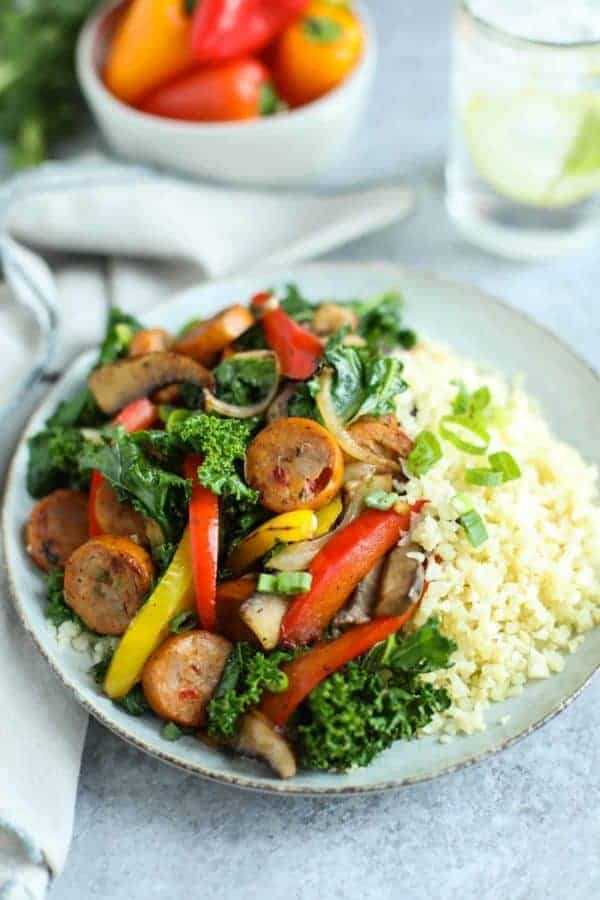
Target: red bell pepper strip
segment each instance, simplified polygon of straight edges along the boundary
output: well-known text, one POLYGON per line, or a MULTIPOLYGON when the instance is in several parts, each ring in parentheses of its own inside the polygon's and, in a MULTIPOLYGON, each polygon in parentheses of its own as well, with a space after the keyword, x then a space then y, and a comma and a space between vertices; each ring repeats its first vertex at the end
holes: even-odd
POLYGON ((197 3, 192 24, 191 45, 192 52, 197 61, 204 64, 212 64, 254 53, 264 48, 291 22, 301 15, 309 0, 201 0, 197 3))
MULTIPOLYGON (((147 429, 153 424, 157 416, 157 408, 148 398, 144 397, 134 401, 123 408, 119 414, 112 421, 112 425, 121 425, 128 433, 147 429)), ((90 484, 88 514, 89 530, 90 537, 95 537, 103 532, 96 518, 96 496, 103 479, 101 473, 93 470, 90 484)))
POLYGON ((328 625, 359 583, 373 567, 398 541, 401 535, 409 530, 411 511, 408 507, 406 512, 399 514, 393 510, 383 511, 368 509, 334 535, 313 560, 308 569, 312 577, 311 588, 292 602, 282 622, 281 639, 286 646, 295 646, 309 643, 319 638, 324 628, 328 625))
POLYGON ((275 725, 283 727, 297 707, 320 682, 351 660, 365 653, 373 646, 397 631, 413 616, 418 606, 418 601, 400 616, 378 618, 349 630, 339 638, 320 645, 281 667, 288 678, 288 687, 284 692, 276 694, 266 693, 261 701, 260 710, 275 725))
POLYGON ((290 379, 301 380, 309 378, 315 371, 323 352, 323 346, 320 340, 313 334, 299 325, 281 308, 266 311, 261 320, 267 345, 276 353, 280 364, 282 374, 290 379))
POLYGON ((218 496, 198 482, 197 471, 202 459, 197 456, 188 456, 184 463, 184 475, 193 482, 192 494, 189 509, 189 523, 191 538, 193 575, 198 616, 200 624, 205 630, 212 631, 216 630, 217 620, 216 591, 219 535, 219 517, 218 496))

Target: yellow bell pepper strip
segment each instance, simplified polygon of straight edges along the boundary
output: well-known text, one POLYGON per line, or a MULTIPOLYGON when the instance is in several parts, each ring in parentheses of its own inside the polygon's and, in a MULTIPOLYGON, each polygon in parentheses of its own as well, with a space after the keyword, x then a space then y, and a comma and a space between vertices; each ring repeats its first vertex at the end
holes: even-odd
POLYGON ((327 505, 316 511, 317 521, 317 527, 314 537, 320 537, 329 532, 341 513, 343 507, 341 499, 338 495, 327 505))
POLYGON ((112 658, 104 683, 104 691, 111 699, 118 699, 126 695, 140 678, 144 665, 151 654, 168 635, 170 621, 181 612, 194 610, 195 602, 190 531, 188 527, 185 532, 170 565, 148 600, 141 608, 130 624, 120 641, 112 658))
POLYGON ((191 52, 191 18, 185 10, 185 0, 132 0, 121 18, 109 47, 104 74, 106 85, 113 94, 126 103, 137 103, 149 91, 191 68, 195 64, 191 52))
POLYGON ((289 543, 305 540, 314 537, 317 527, 317 517, 313 511, 304 509, 282 514, 269 520, 261 525, 240 542, 230 555, 227 561, 227 567, 235 575, 243 574, 252 564, 275 546, 278 542, 289 543))

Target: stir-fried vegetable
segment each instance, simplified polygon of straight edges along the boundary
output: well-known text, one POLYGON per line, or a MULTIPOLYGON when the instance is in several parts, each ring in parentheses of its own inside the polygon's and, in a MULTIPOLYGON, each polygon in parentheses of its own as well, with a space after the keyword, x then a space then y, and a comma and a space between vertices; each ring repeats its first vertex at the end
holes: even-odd
POLYGON ((192 551, 192 561, 197 610, 200 623, 203 628, 210 631, 214 630, 217 624, 216 605, 216 592, 218 557, 219 523, 218 499, 216 494, 198 482, 198 471, 202 461, 201 457, 191 456, 184 461, 184 474, 193 484, 189 507, 189 527, 192 551))
POLYGON ((255 530, 238 544, 228 558, 227 566, 234 574, 238 574, 246 570, 255 562, 261 558, 279 544, 287 544, 305 540, 311 538, 315 535, 317 527, 317 516, 310 510, 299 510, 289 513, 285 513, 270 519, 255 530))

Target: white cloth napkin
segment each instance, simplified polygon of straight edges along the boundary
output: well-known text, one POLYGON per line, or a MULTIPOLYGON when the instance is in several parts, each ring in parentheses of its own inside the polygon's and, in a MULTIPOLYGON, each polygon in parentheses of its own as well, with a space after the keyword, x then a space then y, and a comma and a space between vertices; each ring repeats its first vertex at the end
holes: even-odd
MULTIPOLYGON (((0 298, 0 358, 10 361, 0 368, 0 398, 31 380, 31 366, 56 374, 79 350, 100 340, 110 303, 138 314, 176 289, 199 280, 246 271, 256 267, 283 265, 316 255, 407 215, 413 204, 412 192, 404 187, 381 187, 327 195, 241 191, 183 181, 144 169, 96 160, 77 164, 47 166, 12 183, 0 193, 0 246, 5 279, 23 308, 10 307, 0 298)), ((0 900, 43 897, 49 875, 61 872, 70 842, 78 774, 87 717, 55 681, 24 635, 8 602, 6 583, 0 580, 0 707, 3 711, 0 738, 0 900)), ((23 419, 23 407, 32 404, 31 388, 13 409, 12 422, 23 419)), ((0 450, 0 468, 4 470, 12 441, 5 435, 0 450)))

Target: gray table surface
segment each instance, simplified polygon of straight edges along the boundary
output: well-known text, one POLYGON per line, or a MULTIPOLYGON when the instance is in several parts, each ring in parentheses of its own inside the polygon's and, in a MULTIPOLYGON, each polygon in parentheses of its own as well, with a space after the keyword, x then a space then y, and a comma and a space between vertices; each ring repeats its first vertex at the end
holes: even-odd
MULTIPOLYGON (((51 891, 52 900, 144 900, 191 897, 292 899, 375 898, 490 900, 560 898, 587 900, 600 897, 600 686, 599 679, 568 710, 524 742, 475 768, 397 793, 347 800, 284 799, 247 793, 198 780, 167 767, 119 741, 96 722, 90 723, 83 761, 73 844, 66 869, 51 891)), ((443 208, 442 171, 446 140, 450 0, 370 0, 382 43, 378 80, 365 123, 347 159, 330 180, 338 185, 406 176, 419 188, 419 207, 411 221, 359 241, 334 254, 335 258, 398 261, 479 285, 523 309, 558 333, 600 370, 600 317, 597 295, 600 272, 599 248, 556 262, 529 266, 498 260, 465 244, 448 222, 443 208)))

